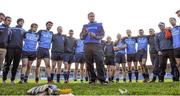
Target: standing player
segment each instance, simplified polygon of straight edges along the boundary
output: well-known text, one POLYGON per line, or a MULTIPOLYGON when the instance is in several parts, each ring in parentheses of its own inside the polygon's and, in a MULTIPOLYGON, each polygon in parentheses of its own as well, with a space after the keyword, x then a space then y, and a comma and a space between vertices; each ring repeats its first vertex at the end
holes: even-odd
POLYGON ((63 30, 61 26, 58 26, 57 29, 58 33, 56 34, 54 34, 52 43, 51 56, 52 63, 51 74, 51 80, 55 79, 54 78, 55 73, 56 73, 56 79, 57 83, 61 82, 60 81, 61 67, 63 60, 64 57, 63 56, 65 48, 65 44, 66 36, 62 34, 63 30), (57 64, 57 68, 56 72, 55 71, 56 66, 57 64))
POLYGON ((84 40, 78 39, 76 40, 75 51, 75 66, 74 77, 74 81, 77 81, 77 77, 79 64, 80 64, 80 70, 81 82, 83 82, 84 72, 85 71, 84 68, 85 61, 84 52, 84 40))
POLYGON ((113 46, 114 48, 112 40, 110 36, 109 37, 108 35, 107 40, 105 43, 104 51, 105 59, 105 63, 107 66, 107 74, 106 72, 108 79, 109 82, 113 82, 114 78, 115 71, 114 56, 114 51, 113 46))
POLYGON ((173 40, 173 44, 174 54, 176 61, 179 71, 180 71, 180 26, 177 26, 176 23, 176 19, 172 17, 169 19, 169 20, 171 24, 173 27, 171 31, 173 40))
POLYGON ((146 65, 147 57, 147 53, 148 41, 148 37, 144 35, 144 31, 145 30, 141 29, 139 31, 139 36, 137 36, 137 45, 138 43, 137 55, 136 56, 138 61, 140 65, 142 70, 142 74, 144 78, 144 81, 142 82, 148 82, 149 80, 149 76, 148 69, 146 65))
POLYGON ((46 30, 40 30, 38 31, 39 37, 38 47, 37 56, 37 60, 35 72, 35 81, 37 85, 39 82, 39 77, 40 69, 41 61, 43 58, 46 68, 46 74, 48 83, 51 83, 50 68, 50 61, 49 57, 50 59, 49 50, 50 49, 53 35, 53 33, 54 32, 50 31, 53 25, 54 24, 50 21, 49 20, 46 24, 46 30))
POLYGON ((9 70, 12 63, 13 61, 13 66, 11 70, 11 84, 14 85, 14 81, 16 76, 17 69, 19 65, 21 57, 21 54, 23 42, 23 37, 25 30, 22 28, 24 23, 24 19, 20 18, 17 21, 17 26, 12 28, 11 27, 11 32, 8 44, 6 56, 5 61, 6 62, 4 66, 3 75, 3 79, 4 83, 6 81, 9 70))
POLYGON ((32 23, 29 31, 24 34, 24 44, 22 50, 22 62, 21 75, 19 84, 20 83, 25 83, 23 82, 27 83, 29 74, 30 74, 32 64, 35 59, 36 59, 37 45, 39 37, 40 36, 36 33, 38 26, 36 23, 32 23))
POLYGON ((127 58, 128 70, 129 82, 132 82, 132 67, 131 69, 132 62, 133 62, 135 70, 136 83, 137 81, 138 83, 138 74, 139 76, 137 63, 136 56, 136 38, 131 36, 132 33, 131 30, 126 30, 127 36, 128 37, 124 38, 124 41, 127 46, 126 51, 127 49, 127 58))
POLYGON ((150 34, 148 39, 149 45, 149 49, 150 57, 153 67, 153 77, 151 81, 150 80, 150 84, 151 82, 155 82, 156 81, 156 77, 160 75, 158 75, 159 70, 158 72, 159 68, 159 62, 158 51, 157 53, 156 49, 155 45, 156 47, 155 42, 155 30, 152 28, 149 29, 149 34, 150 34))
POLYGON ((160 70, 159 75, 159 82, 164 82, 164 76, 166 73, 165 71, 167 63, 167 59, 171 60, 170 61, 171 67, 171 74, 173 75, 172 79, 174 80, 172 81, 179 81, 179 73, 178 69, 176 65, 176 60, 175 62, 173 47, 172 38, 167 38, 166 34, 165 33, 165 23, 161 22, 160 22, 158 26, 161 32, 158 33, 156 37, 156 50, 158 51, 159 59, 160 67, 159 72, 160 70))
POLYGON ((73 63, 74 59, 74 55, 75 45, 76 40, 75 39, 73 36, 74 33, 73 30, 69 30, 69 36, 67 36, 65 43, 65 47, 64 62, 64 67, 65 65, 64 72, 64 77, 65 83, 68 83, 69 81, 69 77, 70 73, 71 63, 73 63))
POLYGON ((117 40, 114 45, 116 46, 114 47, 115 53, 115 57, 116 71, 116 82, 119 82, 119 73, 120 69, 119 71, 120 67, 119 69, 120 64, 122 64, 122 68, 123 78, 123 82, 126 82, 126 58, 125 54, 126 54, 125 50, 127 46, 121 36, 121 34, 118 34, 117 36, 117 40))
POLYGON ((0 70, 1 72, 1 67, 3 64, 3 63, 6 53, 7 50, 6 50, 8 43, 8 39, 9 35, 11 32, 10 27, 11 21, 11 17, 7 17, 9 16, 5 17, 4 22, 1 26, 0 24, 0 70))
POLYGON ((103 58, 104 58, 103 54, 103 50, 101 45, 101 41, 104 36, 105 33, 103 28, 102 23, 99 23, 95 22, 95 14, 92 12, 91 11, 88 15, 89 23, 84 25, 82 29, 82 31, 80 35, 84 40, 85 45, 84 50, 85 48, 85 58, 87 66, 87 70, 89 74, 89 78, 90 78, 89 84, 95 84, 96 80, 98 79, 101 83, 102 84, 107 84, 105 76, 105 71, 103 58), (96 66, 97 76, 94 69, 94 62, 96 62, 96 66))

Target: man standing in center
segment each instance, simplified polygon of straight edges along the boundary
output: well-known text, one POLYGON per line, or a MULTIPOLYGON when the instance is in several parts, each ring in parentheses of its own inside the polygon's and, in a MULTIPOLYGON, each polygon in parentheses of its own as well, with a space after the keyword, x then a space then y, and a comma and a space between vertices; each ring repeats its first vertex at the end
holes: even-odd
POLYGON ((91 11, 88 15, 89 23, 84 25, 82 31, 80 35, 81 39, 84 39, 85 47, 84 45, 85 53, 85 58, 87 66, 87 69, 89 76, 90 79, 89 84, 95 84, 95 82, 97 79, 99 80, 101 84, 106 84, 108 83, 104 80, 106 79, 105 76, 104 62, 103 60, 104 56, 103 51, 101 44, 101 41, 105 34, 102 24, 103 23, 99 23, 95 22, 95 14, 92 12, 91 11), (94 68, 94 60, 96 64, 97 74, 97 76, 94 68))

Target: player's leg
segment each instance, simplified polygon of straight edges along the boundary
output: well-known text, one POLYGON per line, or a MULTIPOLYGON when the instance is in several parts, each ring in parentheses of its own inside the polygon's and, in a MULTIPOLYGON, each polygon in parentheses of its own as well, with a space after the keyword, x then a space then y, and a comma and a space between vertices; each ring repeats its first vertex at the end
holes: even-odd
POLYGON ((15 52, 14 55, 13 65, 11 71, 11 84, 14 85, 14 81, 16 76, 17 70, 20 62, 21 56, 22 51, 19 49, 14 49, 15 52))
POLYGON ((33 60, 29 60, 28 62, 27 69, 25 75, 24 82, 27 83, 28 81, 29 75, 31 71, 33 62, 33 60))
POLYGON ((126 82, 126 63, 121 63, 122 65, 122 69, 123 77, 123 81, 126 82))
POLYGON ((51 71, 51 80, 53 81, 54 80, 55 70, 57 61, 55 60, 51 60, 52 64, 51 71))
POLYGON ((76 62, 75 65, 74 77, 74 81, 77 81, 77 77, 79 64, 80 63, 76 62))
POLYGON ((166 73, 165 71, 166 69, 167 62, 168 56, 167 58, 166 52, 162 52, 162 55, 159 55, 159 65, 160 63, 159 72, 159 82, 164 82, 164 77, 166 73))
POLYGON ((171 72, 173 76, 173 81, 179 81, 179 72, 176 61, 175 59, 173 50, 168 50, 168 57, 170 61, 171 67, 171 72))
POLYGON ((118 83, 120 79, 120 73, 119 75, 120 69, 120 64, 119 63, 115 63, 116 68, 115 66, 116 69, 115 74, 116 79, 116 83, 118 83))
POLYGON ((24 82, 27 83, 29 75, 31 71, 32 65, 34 60, 36 60, 36 52, 31 52, 33 53, 29 53, 28 58, 28 62, 27 69, 25 75, 24 82))
POLYGON ((35 71, 35 80, 36 84, 39 84, 39 77, 40 71, 41 59, 39 58, 37 58, 36 66, 35 71))
POLYGON ((127 55, 127 59, 128 71, 129 82, 132 82, 132 60, 133 62, 132 57, 131 55, 127 55))
POLYGON ((81 63, 80 66, 80 70, 81 82, 83 82, 84 74, 85 70, 84 72, 84 63, 81 63))
POLYGON ((20 78, 20 82, 18 83, 24 83, 25 75, 27 68, 28 62, 28 58, 23 58, 22 61, 22 65, 20 78))
POLYGON ((56 73, 57 83, 61 82, 60 81, 60 77, 61 71, 62 61, 57 61, 57 71, 56 73))
POLYGON ((14 54, 14 50, 12 49, 7 49, 7 52, 5 58, 5 62, 3 72, 3 85, 7 84, 6 83, 7 76, 10 68, 10 66, 13 60, 14 54))
POLYGON ((46 67, 46 73, 48 81, 48 83, 52 83, 51 77, 50 64, 50 59, 48 58, 44 58, 44 62, 46 67))

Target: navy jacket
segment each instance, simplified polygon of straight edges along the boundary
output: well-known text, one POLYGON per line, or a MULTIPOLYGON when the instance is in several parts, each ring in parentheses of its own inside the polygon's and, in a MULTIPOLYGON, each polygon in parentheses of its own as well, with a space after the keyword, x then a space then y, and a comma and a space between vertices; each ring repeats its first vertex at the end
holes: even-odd
POLYGON ((6 48, 8 46, 9 36, 11 35, 9 35, 11 32, 10 27, 6 26, 7 25, 4 24, 0 25, 0 48, 6 48))
POLYGON ((22 27, 18 26, 11 28, 11 32, 12 31, 10 35, 12 36, 10 36, 11 38, 9 40, 8 48, 17 48, 22 49, 23 43, 23 36, 25 32, 25 31, 22 27))
POLYGON ((173 49, 173 44, 172 39, 166 39, 165 37, 165 33, 163 32, 159 32, 156 37, 156 50, 159 51, 170 49, 173 49))
POLYGON ((75 46, 76 40, 75 38, 72 38, 68 36, 66 39, 65 44, 65 52, 68 53, 74 53, 75 50, 75 46))
POLYGON ((65 45, 66 35, 63 35, 59 33, 53 35, 52 46, 51 52, 59 52, 64 53, 65 47, 65 45))

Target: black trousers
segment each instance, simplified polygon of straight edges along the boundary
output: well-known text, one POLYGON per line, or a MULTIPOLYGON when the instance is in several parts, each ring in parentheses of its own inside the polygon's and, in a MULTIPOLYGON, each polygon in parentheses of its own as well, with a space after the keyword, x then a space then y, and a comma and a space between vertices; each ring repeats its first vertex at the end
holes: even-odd
POLYGON ((13 65, 11 71, 11 81, 14 81, 15 79, 16 73, 20 62, 21 56, 21 51, 22 53, 21 49, 15 49, 9 48, 8 47, 7 52, 5 59, 5 63, 3 71, 3 80, 6 80, 7 78, 8 73, 10 69, 10 67, 13 61, 13 65))
POLYGON ((150 53, 150 59, 152 63, 153 67, 153 74, 154 76, 158 76, 159 72, 159 64, 160 66, 159 62, 159 58, 158 53, 150 53))
POLYGON ((165 50, 161 51, 162 53, 163 54, 159 56, 160 68, 160 75, 159 73, 160 77, 163 77, 164 78, 165 73, 166 75, 165 69, 166 71, 167 59, 169 58, 171 66, 171 73, 173 76, 173 81, 175 79, 179 79, 179 73, 178 68, 177 68, 175 59, 174 55, 174 51, 172 50, 165 50))
POLYGON ((99 80, 101 81, 105 81, 105 75, 104 60, 104 54, 102 48, 103 47, 99 44, 85 44, 84 48, 85 50, 85 59, 86 61, 88 74, 90 79, 89 80, 94 82, 97 78, 99 80), (95 72, 94 65, 94 61, 96 64, 96 70, 95 72), (97 76, 96 74, 97 71, 97 76))

